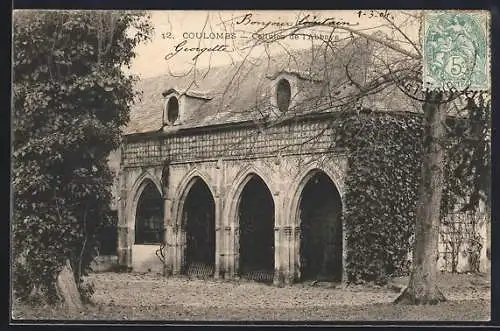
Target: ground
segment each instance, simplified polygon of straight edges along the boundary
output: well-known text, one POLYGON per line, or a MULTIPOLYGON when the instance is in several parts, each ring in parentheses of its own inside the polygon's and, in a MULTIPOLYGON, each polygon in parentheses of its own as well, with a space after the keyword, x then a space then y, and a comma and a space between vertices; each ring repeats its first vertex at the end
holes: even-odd
POLYGON ((66 319, 89 320, 139 320, 208 321, 212 320, 225 321, 259 320, 268 321, 320 321, 433 320, 486 321, 490 319, 490 279, 488 275, 458 274, 441 274, 439 278, 439 286, 449 301, 435 306, 404 306, 391 303, 397 297, 402 286, 407 283, 407 278, 400 278, 392 280, 389 286, 380 287, 372 286, 338 286, 328 283, 314 283, 296 284, 292 286, 278 287, 247 281, 204 280, 183 278, 166 278, 149 274, 96 273, 89 276, 87 280, 95 282, 96 292, 93 297, 94 304, 87 306, 81 311, 75 314, 60 308, 28 306, 14 303, 12 316, 16 319, 66 319))

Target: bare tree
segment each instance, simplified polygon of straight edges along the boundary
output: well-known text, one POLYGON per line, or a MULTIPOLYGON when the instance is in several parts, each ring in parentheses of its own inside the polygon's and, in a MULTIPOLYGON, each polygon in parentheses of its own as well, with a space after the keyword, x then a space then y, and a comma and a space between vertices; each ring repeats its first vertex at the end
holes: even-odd
MULTIPOLYGON (((314 85, 310 88, 322 91, 306 101, 318 113, 324 109, 335 105, 341 108, 363 108, 362 102, 374 95, 395 91, 405 97, 406 105, 419 105, 424 114, 423 126, 424 130, 422 177, 417 210, 413 267, 408 287, 395 302, 399 303, 422 304, 433 304, 446 299, 436 286, 440 216, 443 187, 443 179, 445 151, 443 142, 447 131, 445 123, 446 116, 451 112, 457 113, 456 103, 461 104, 467 99, 474 100, 467 92, 423 90, 422 70, 423 60, 420 33, 412 33, 422 29, 423 19, 423 12, 403 12, 395 13, 371 11, 371 16, 377 16, 381 23, 375 27, 379 32, 371 33, 370 28, 364 29, 330 18, 320 18, 299 12, 295 23, 261 22, 251 13, 229 20, 219 19, 221 25, 228 29, 240 30, 251 29, 252 35, 261 36, 235 48, 241 52, 243 60, 238 66, 243 72, 245 67, 255 65, 249 55, 254 48, 261 47, 272 63, 268 49, 272 46, 279 47, 289 56, 290 62, 296 61, 297 67, 304 63, 299 54, 287 44, 285 40, 300 38, 311 40, 311 49, 325 56, 320 55, 311 60, 313 66, 325 65, 323 84, 314 85), (341 77, 328 77, 327 66, 342 66, 345 74, 341 77), (315 31, 319 27, 323 33, 320 38, 315 31), (314 46, 320 41, 321 47, 314 46), (348 93, 338 92, 347 89, 348 93)), ((267 114, 259 114, 268 119, 266 125, 271 126, 285 119, 298 115, 305 104, 303 103, 294 110, 272 117, 267 114)), ((229 95, 237 82, 230 80, 226 91, 229 95)), ((260 103, 258 109, 266 108, 260 103)), ((194 62, 195 72, 198 57, 194 62)), ((196 86, 196 76, 192 82, 196 86)), ((487 111, 488 107, 482 109, 487 111)))

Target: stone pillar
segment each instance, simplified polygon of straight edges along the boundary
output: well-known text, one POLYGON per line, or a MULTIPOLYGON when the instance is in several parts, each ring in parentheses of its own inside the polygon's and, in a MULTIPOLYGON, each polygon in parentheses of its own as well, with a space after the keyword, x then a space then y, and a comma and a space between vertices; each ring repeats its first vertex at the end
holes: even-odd
POLYGON ((177 223, 176 222, 173 226, 174 237, 173 250, 173 275, 177 275, 181 274, 182 271, 183 257, 181 253, 182 245, 182 231, 181 226, 177 223))
POLYGON ((279 226, 279 224, 276 224, 274 230, 274 255, 275 253, 274 262, 275 262, 273 282, 274 285, 282 285, 283 283, 283 278, 282 263, 281 259, 282 255, 283 255, 281 251, 282 249, 281 239, 282 235, 282 227, 279 226))
POLYGON ((219 279, 224 273, 224 249, 225 251, 224 242, 224 237, 222 220, 221 213, 222 208, 221 204, 221 200, 218 195, 214 200, 215 206, 215 263, 214 278, 219 279))
POLYGON ((293 275, 293 265, 292 261, 293 257, 293 229, 291 225, 286 225, 283 230, 283 255, 282 253, 283 259, 283 265, 284 281, 286 285, 290 285, 294 282, 293 275))
POLYGON ((173 271, 173 254, 172 245, 174 242, 174 238, 172 228, 171 201, 167 196, 164 200, 164 225, 165 233, 164 231, 165 249, 165 256, 164 275, 168 276, 172 275, 173 271))
POLYGON ((275 262, 275 266, 273 284, 280 286, 284 284, 284 270, 288 267, 285 262, 285 257, 287 256, 285 240, 286 239, 283 232, 284 230, 284 210, 282 201, 282 197, 279 191, 274 193, 275 212, 274 243, 275 262))
MULTIPOLYGON (((169 224, 167 228, 168 236, 170 244, 168 249, 169 253, 169 265, 171 266, 172 274, 177 275, 181 273, 182 264, 183 252, 182 252, 184 245, 183 235, 181 227, 181 220, 176 218, 180 213, 174 214, 172 212, 172 208, 169 208, 168 215, 169 213, 169 224)), ((175 205, 177 200, 173 199, 170 202, 171 205, 175 205)))
POLYGON ((222 241, 224 242, 223 246, 224 246, 223 254, 224 276, 225 279, 229 279, 234 276, 234 255, 232 243, 233 242, 232 237, 233 236, 232 227, 228 223, 226 219, 222 224, 221 229, 222 241))
POLYGON ((131 248, 128 243, 129 231, 128 227, 119 225, 117 229, 118 235, 118 245, 117 250, 118 264, 122 267, 127 269, 131 267, 131 248))
POLYGON ((300 224, 300 219, 299 222, 295 223, 295 225, 292 230, 293 231, 292 248, 291 253, 293 254, 291 270, 292 278, 294 282, 298 281, 300 278, 300 237, 301 233, 300 224))
POLYGON ((228 260, 229 264, 228 268, 230 273, 230 278, 235 278, 239 276, 239 219, 230 219, 230 227, 229 234, 230 232, 228 254, 229 258, 228 260))
POLYGON ((292 216, 293 215, 292 211, 287 209, 290 205, 290 198, 289 194, 283 196, 283 211, 282 211, 284 223, 283 236, 283 242, 282 240, 283 248, 283 260, 284 283, 287 285, 291 285, 294 281, 294 233, 293 226, 294 220, 292 216))
MULTIPOLYGON (((220 267, 222 272, 221 275, 225 279, 231 279, 234 275, 234 249, 233 226, 233 222, 232 215, 226 214, 226 210, 232 205, 231 197, 228 196, 228 192, 230 191, 230 187, 224 184, 223 180, 220 184, 222 197, 220 200, 220 233, 221 249, 220 253, 221 259, 220 267)), ((226 178, 225 173, 224 174, 224 179, 226 178)))

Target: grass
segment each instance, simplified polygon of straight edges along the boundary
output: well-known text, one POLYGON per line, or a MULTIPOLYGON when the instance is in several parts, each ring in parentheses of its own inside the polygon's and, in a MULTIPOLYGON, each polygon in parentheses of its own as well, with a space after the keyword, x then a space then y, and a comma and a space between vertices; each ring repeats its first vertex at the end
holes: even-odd
POLYGON ((397 305, 389 303, 354 306, 318 307, 301 307, 281 309, 277 307, 273 309, 266 308, 244 309, 222 309, 215 307, 191 307, 179 305, 161 305, 136 307, 132 306, 108 305, 86 306, 83 311, 73 312, 61 308, 47 307, 35 307, 24 305, 17 307, 14 319, 80 320, 116 320, 120 321, 135 320, 190 321, 321 321, 459 321, 488 321, 490 317, 490 301, 484 300, 472 300, 470 301, 451 301, 432 306, 413 306, 397 305))
MULTIPOLYGON (((191 280, 184 278, 166 278, 150 275, 103 273, 90 276, 96 287, 93 305, 87 305, 80 311, 70 311, 62 307, 34 306, 16 303, 13 308, 13 318, 28 320, 91 320, 95 321, 112 320, 122 321, 135 320, 186 321, 398 321, 489 321, 491 308, 489 275, 461 275, 441 274, 437 283, 449 301, 432 306, 419 306, 397 305, 391 303, 399 294, 385 287, 354 286, 350 287, 325 287, 302 284, 281 288, 247 281, 234 282, 209 280, 191 280)), ((402 278, 391 281, 396 284, 406 284, 407 278, 402 278)))

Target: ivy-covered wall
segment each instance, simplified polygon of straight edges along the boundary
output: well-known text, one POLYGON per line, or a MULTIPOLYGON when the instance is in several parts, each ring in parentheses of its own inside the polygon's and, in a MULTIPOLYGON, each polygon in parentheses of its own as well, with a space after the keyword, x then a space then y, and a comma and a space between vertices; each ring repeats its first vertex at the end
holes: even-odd
POLYGON ((342 129, 338 134, 338 144, 344 144, 349 150, 349 171, 346 179, 345 210, 344 216, 348 242, 347 263, 348 278, 353 282, 368 281, 383 282, 386 277, 404 272, 407 267, 407 256, 411 246, 410 239, 414 230, 416 206, 420 174, 420 160, 422 136, 422 117, 418 115, 400 115, 372 113, 368 115, 359 115, 347 116, 342 123, 342 129))
MULTIPOLYGON (((344 147, 348 149, 348 173, 345 182, 345 206, 344 219, 346 228, 348 245, 347 260, 347 271, 349 280, 353 282, 372 281, 383 283, 389 277, 407 274, 410 266, 409 255, 413 248, 413 237, 421 174, 422 148, 423 136, 422 123, 423 117, 419 114, 371 113, 365 114, 347 114, 339 119, 339 126, 343 130, 337 130, 337 147, 344 147)), ((455 213, 458 201, 464 200, 471 191, 472 179, 456 170, 465 167, 462 154, 468 155, 476 148, 466 141, 467 119, 448 118, 446 124, 448 134, 442 145, 446 152, 445 177, 441 214, 442 224, 440 232, 448 228, 450 216, 455 213)), ((465 227, 462 232, 454 235, 469 237, 466 251, 471 251, 472 260, 470 268, 479 271, 477 256, 486 243, 477 244, 481 238, 478 233, 480 224, 473 223, 474 232, 473 237, 465 227)), ((470 212, 459 211, 458 215, 465 219, 467 224, 473 219, 470 212)))

